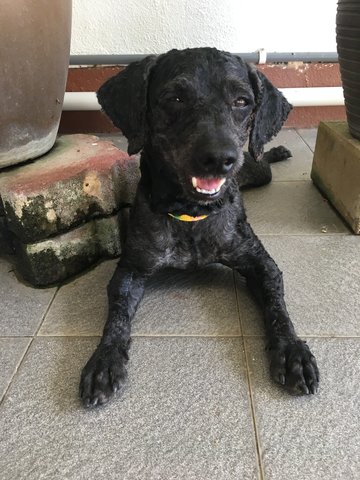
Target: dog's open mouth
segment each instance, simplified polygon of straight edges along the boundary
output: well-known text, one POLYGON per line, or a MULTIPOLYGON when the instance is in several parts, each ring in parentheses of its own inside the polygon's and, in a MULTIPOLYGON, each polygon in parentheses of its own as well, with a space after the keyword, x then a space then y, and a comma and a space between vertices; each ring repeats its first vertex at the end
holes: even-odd
POLYGON ((225 182, 227 178, 210 178, 192 177, 192 184, 195 190, 199 193, 206 195, 216 195, 220 190, 222 186, 225 182))

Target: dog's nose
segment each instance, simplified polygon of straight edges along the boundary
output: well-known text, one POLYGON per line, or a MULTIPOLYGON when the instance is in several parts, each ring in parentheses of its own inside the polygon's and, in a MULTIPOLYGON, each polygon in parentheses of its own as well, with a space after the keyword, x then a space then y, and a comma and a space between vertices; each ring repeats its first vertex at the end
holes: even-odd
POLYGON ((198 158, 199 166, 205 171, 210 173, 215 171, 219 173, 225 174, 229 172, 237 160, 237 151, 233 148, 227 148, 225 149, 216 149, 208 150, 202 153, 198 158))

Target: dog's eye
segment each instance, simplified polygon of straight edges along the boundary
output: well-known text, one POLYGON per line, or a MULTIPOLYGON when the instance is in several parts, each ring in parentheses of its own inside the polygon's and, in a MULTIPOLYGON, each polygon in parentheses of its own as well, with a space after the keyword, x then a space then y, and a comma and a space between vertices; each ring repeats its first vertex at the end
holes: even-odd
POLYGON ((238 97, 233 103, 233 107, 239 108, 244 107, 246 107, 248 104, 247 100, 245 98, 241 97, 238 97))
POLYGON ((183 103, 183 99, 182 101, 181 97, 177 96, 175 96, 171 98, 171 101, 175 103, 183 103))

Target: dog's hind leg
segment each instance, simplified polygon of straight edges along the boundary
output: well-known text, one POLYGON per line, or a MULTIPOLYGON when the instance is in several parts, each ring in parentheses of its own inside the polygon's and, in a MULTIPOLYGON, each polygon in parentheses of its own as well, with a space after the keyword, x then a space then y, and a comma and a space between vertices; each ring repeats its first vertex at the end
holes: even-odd
POLYGON ((80 396, 85 407, 93 407, 107 403, 111 396, 123 385, 126 378, 126 372, 125 365, 128 359, 128 352, 130 345, 131 320, 143 295, 145 281, 148 275, 134 271, 120 261, 108 287, 109 312, 100 343, 82 371, 80 386, 80 396))
POLYGON ((266 152, 264 154, 261 160, 255 161, 251 155, 247 152, 244 153, 244 162, 236 177, 238 183, 240 188, 258 187, 269 183, 272 178, 272 174, 270 164, 287 159, 292 156, 289 150, 282 146, 278 146, 273 148, 266 152))

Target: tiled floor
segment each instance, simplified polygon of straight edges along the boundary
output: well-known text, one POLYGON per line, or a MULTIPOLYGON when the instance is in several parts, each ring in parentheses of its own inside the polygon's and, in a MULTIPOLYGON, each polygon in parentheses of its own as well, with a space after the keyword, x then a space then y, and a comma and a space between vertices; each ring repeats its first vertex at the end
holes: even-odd
POLYGON ((116 262, 109 261, 58 289, 36 290, 19 283, 6 260, 0 260, 0 398, 0 480, 76 479, 167 480, 244 480, 248 479, 275 480, 360 480, 360 238, 353 236, 312 184, 309 176, 316 131, 282 131, 273 144, 284 144, 293 151, 293 159, 273 166, 274 180, 272 185, 245 193, 249 220, 284 273, 288 308, 298 329, 316 354, 323 375, 319 395, 308 397, 290 397, 269 379, 260 314, 244 287, 243 281, 226 268, 214 266, 196 273, 164 272, 149 282, 147 292, 134 321, 128 384, 122 396, 103 409, 86 412, 80 405, 77 388, 81 369, 97 342, 106 316, 106 286, 116 262))

